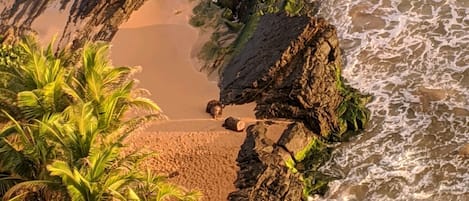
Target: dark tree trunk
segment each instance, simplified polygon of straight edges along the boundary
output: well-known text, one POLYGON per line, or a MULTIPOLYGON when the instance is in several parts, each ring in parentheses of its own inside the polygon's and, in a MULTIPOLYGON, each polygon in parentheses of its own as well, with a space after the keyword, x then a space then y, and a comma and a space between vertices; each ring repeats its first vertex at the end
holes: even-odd
POLYGON ((240 132, 244 130, 246 125, 244 121, 241 120, 233 117, 229 117, 225 119, 224 126, 225 127, 228 129, 235 131, 240 132))

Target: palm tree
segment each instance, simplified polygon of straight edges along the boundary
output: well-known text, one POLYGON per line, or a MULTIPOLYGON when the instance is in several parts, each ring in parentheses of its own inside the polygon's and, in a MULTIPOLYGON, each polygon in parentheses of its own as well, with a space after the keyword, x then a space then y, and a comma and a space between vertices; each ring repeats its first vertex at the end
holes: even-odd
POLYGON ((33 38, 27 37, 16 46, 6 45, 2 45, 0 64, 0 74, 4 80, 3 84, 0 87, 0 95, 3 95, 2 105, 7 105, 6 110, 17 119, 29 119, 38 118, 47 113, 58 112, 62 110, 69 104, 61 88, 67 76, 65 74, 67 69, 62 64, 61 60, 55 57, 52 50, 53 42, 50 43, 45 50, 40 48, 33 38))
POLYGON ((174 185, 148 180, 146 176, 138 171, 138 159, 144 158, 145 154, 131 154, 123 157, 120 153, 124 139, 143 124, 155 119, 165 118, 158 106, 150 100, 139 96, 134 88, 134 81, 130 79, 135 69, 128 67, 115 68, 109 64, 107 58, 108 46, 102 43, 86 45, 81 54, 83 60, 74 62, 56 55, 51 51, 52 43, 44 51, 34 41, 27 39, 19 45, 8 49, 21 57, 13 61, 5 61, 9 58, 0 58, 0 74, 8 75, 9 81, 0 86, 0 96, 6 90, 11 97, 10 102, 0 102, 12 106, 1 112, 8 121, 0 133, 0 194, 4 199, 23 200, 33 199, 88 200, 132 199, 161 200, 171 197, 181 200, 193 200, 197 198, 198 193, 185 191, 174 185), (132 109, 144 110, 146 114, 124 120, 124 114, 132 109), (159 186, 155 191, 153 187, 149 197, 142 197, 142 186, 159 186), (74 63, 76 67, 68 67, 63 65, 74 63))
POLYGON ((200 192, 196 191, 190 191, 188 192, 181 188, 175 185, 171 184, 166 181, 167 177, 155 174, 147 170, 146 174, 142 175, 140 179, 136 188, 138 193, 137 197, 141 200, 146 201, 162 201, 168 199, 172 199, 176 198, 177 199, 187 201, 192 201, 199 200, 202 196, 200 192))
MULTIPOLYGON (((123 116, 129 109, 134 108, 141 109, 145 111, 150 111, 151 115, 144 118, 166 118, 160 111, 162 110, 151 100, 138 96, 134 87, 135 81, 130 79, 131 75, 137 71, 137 68, 127 67, 119 67, 115 68, 109 65, 107 57, 109 46, 103 43, 87 44, 83 50, 81 65, 78 69, 74 78, 70 84, 75 90, 68 89, 67 91, 76 101, 83 102, 91 101, 99 118, 101 129, 105 130, 108 129, 113 130, 119 127, 122 123, 123 116)), ((136 119, 132 119, 129 122, 139 121, 136 119)))
POLYGON ((51 177, 46 168, 47 164, 51 163, 53 159, 57 157, 58 153, 53 143, 48 140, 48 130, 40 124, 19 122, 13 119, 8 113, 4 112, 11 120, 11 124, 3 129, 0 133, 0 165, 0 189, 4 199, 13 198, 17 199, 22 198, 27 199, 35 196, 35 194, 41 194, 41 197, 47 198, 64 197, 66 194, 58 179, 51 177))

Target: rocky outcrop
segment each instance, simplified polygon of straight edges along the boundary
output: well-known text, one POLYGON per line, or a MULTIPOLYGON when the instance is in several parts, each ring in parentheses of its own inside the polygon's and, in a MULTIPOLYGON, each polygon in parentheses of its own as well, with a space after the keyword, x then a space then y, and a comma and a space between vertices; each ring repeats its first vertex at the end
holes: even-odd
POLYGON ((318 166, 325 160, 316 160, 312 163, 304 164, 304 157, 309 155, 310 151, 314 151, 316 158, 328 158, 327 147, 320 143, 319 137, 309 130, 301 123, 291 123, 281 136, 277 143, 266 137, 269 126, 261 122, 255 125, 250 126, 247 130, 247 137, 239 153, 237 161, 240 168, 235 185, 239 189, 229 195, 229 200, 234 201, 270 201, 274 200, 291 201, 297 201, 305 199, 303 192, 306 186, 304 177, 305 167, 311 172, 317 171, 313 166, 318 166), (318 148, 324 151, 318 153, 318 148), (313 142, 314 146, 310 146, 313 142))
POLYGON ((329 24, 323 19, 304 17, 289 17, 283 14, 268 14, 262 16, 255 32, 239 55, 232 59, 230 63, 223 69, 220 85, 220 98, 223 104, 241 104, 256 101, 256 116, 260 118, 286 118, 299 120, 305 122, 314 132, 325 136, 338 129, 338 118, 335 112, 343 99, 337 86, 340 79, 341 58, 335 27, 329 24))
POLYGON ((119 25, 126 21, 130 17, 131 13, 141 7, 146 0, 113 0, 101 1, 79 0, 6 0, 2 1, 0 19, 0 35, 17 36, 30 32, 32 23, 50 6, 54 4, 60 7, 62 11, 69 10, 69 16, 60 39, 59 47, 68 47, 75 49, 82 47, 86 41, 110 41, 118 30, 119 25))
POLYGON ((299 173, 292 173, 286 165, 285 160, 292 160, 291 153, 275 143, 266 137, 267 129, 263 123, 251 126, 247 129, 247 137, 241 148, 237 161, 241 170, 238 173, 238 178, 235 183, 236 186, 239 190, 229 195, 229 200, 233 201, 270 200, 275 200, 296 201, 301 200, 302 190, 303 188, 300 179, 299 173))
POLYGON ((236 183, 237 191, 230 194, 230 200, 304 200, 307 196, 315 194, 324 194, 327 189, 327 183, 334 178, 321 174, 317 169, 331 157, 331 149, 328 143, 345 139, 347 131, 356 131, 363 128, 369 117, 369 112, 365 106, 368 98, 344 83, 341 76, 342 61, 335 27, 327 23, 324 19, 308 17, 291 17, 280 13, 262 15, 254 32, 242 51, 229 62, 223 69, 219 85, 220 89, 220 100, 224 105, 256 102, 256 118, 286 118, 297 122, 288 127, 276 143, 264 137, 266 130, 262 124, 250 127, 247 132, 247 138, 238 156, 238 164, 240 169, 236 183))

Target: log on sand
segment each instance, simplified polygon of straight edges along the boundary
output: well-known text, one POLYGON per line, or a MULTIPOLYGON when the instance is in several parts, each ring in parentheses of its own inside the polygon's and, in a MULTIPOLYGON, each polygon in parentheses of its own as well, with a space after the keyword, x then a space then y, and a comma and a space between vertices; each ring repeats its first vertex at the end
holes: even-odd
POLYGON ((239 132, 243 131, 245 129, 246 123, 243 121, 239 119, 233 117, 230 117, 226 118, 224 123, 223 126, 228 129, 239 132))

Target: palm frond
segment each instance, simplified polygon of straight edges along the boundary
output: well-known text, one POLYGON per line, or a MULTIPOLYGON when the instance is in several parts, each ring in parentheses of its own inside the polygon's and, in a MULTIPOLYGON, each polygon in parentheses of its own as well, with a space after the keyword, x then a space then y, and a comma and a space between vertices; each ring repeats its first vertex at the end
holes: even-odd
POLYGON ((127 199, 125 200, 139 201, 141 200, 139 196, 137 194, 132 188, 128 188, 127 199))
MULTIPOLYGON (((28 192, 28 194, 32 192, 40 192, 49 191, 48 193, 52 197, 60 197, 60 196, 63 192, 55 190, 61 185, 59 183, 48 180, 32 180, 30 181, 25 181, 18 183, 12 187, 4 194, 3 199, 8 200, 13 199, 22 200, 19 198, 24 196, 19 196, 17 195, 21 195, 25 192, 28 192), (51 195, 53 194, 59 194, 57 195, 51 195)), ((28 196, 26 194, 24 197, 28 196)))
MULTIPOLYGON (((79 195, 82 199, 88 197, 91 193, 91 189, 92 189, 91 185, 77 170, 70 168, 70 167, 66 162, 62 161, 54 161, 52 164, 47 166, 47 168, 53 176, 58 176, 63 179, 62 180, 64 185, 66 185, 68 190, 73 192, 75 191, 79 193, 79 195)), ((78 196, 73 194, 70 196, 78 196)))
POLYGON ((6 138, 0 138, 0 158, 3 160, 0 160, 0 171, 7 172, 11 173, 8 175, 17 175, 23 178, 33 178, 36 173, 36 167, 33 161, 20 150, 14 148, 12 144, 7 141, 6 138))
MULTIPOLYGON (((9 189, 18 183, 24 181, 24 178, 12 176, 12 175, 5 172, 1 172, 0 175, 0 197, 4 197, 3 196, 8 190, 9 189)), ((0 169, 2 169, 1 167, 0 169)))
POLYGON ((185 193, 183 197, 182 196, 181 200, 186 201, 195 201, 200 200, 203 196, 203 194, 199 191, 191 191, 186 193, 185 193))
POLYGON ((40 97, 33 91, 24 91, 19 93, 18 94, 17 98, 18 102, 18 105, 21 111, 22 112, 26 119, 31 119, 36 118, 46 113, 40 102, 40 97))
POLYGON ((151 114, 143 116, 140 116, 132 118, 131 119, 124 122, 121 122, 121 125, 120 130, 121 130, 123 134, 120 140, 124 140, 127 136, 133 132, 134 132, 139 129, 144 129, 149 123, 154 121, 157 120, 164 120, 168 117, 161 113, 156 113, 158 114, 151 114))
POLYGON ((185 195, 179 187, 172 184, 167 183, 163 183, 158 185, 158 191, 156 196, 156 200, 161 201, 163 201, 169 199, 173 197, 177 198, 181 198, 185 195))
POLYGON ((152 112, 160 113, 164 112, 162 110, 156 103, 149 99, 141 97, 138 97, 133 99, 128 102, 129 106, 133 107, 134 108, 141 109, 152 112))
POLYGON ((91 180, 96 180, 102 176, 105 172, 106 168, 111 166, 114 161, 119 157, 119 149, 118 147, 116 144, 109 146, 102 146, 91 149, 89 157, 90 165, 89 163, 90 169, 88 174, 90 179, 91 180))
POLYGON ((107 73, 103 76, 103 86, 109 88, 115 88, 122 85, 124 82, 128 81, 128 77, 132 72, 132 68, 128 67, 118 67, 114 68, 110 68, 107 73))

